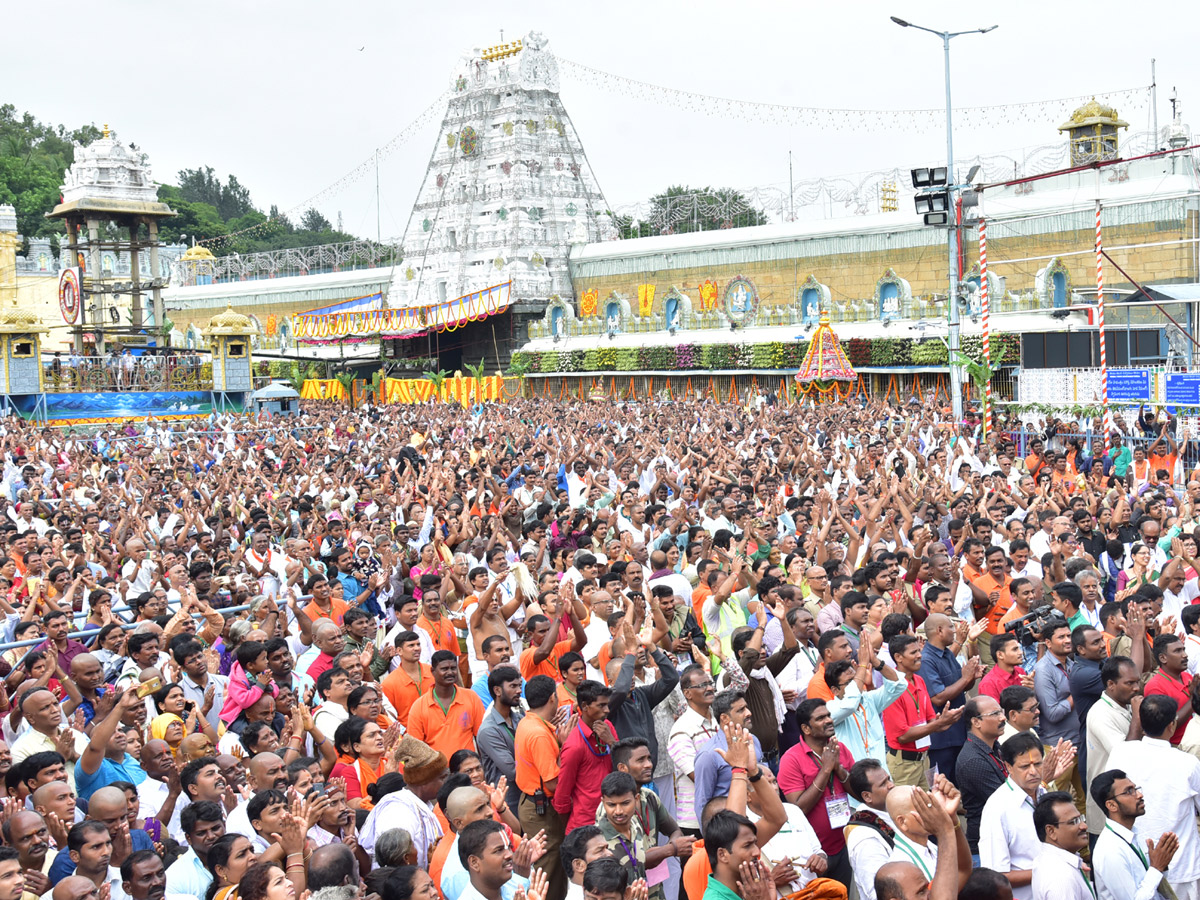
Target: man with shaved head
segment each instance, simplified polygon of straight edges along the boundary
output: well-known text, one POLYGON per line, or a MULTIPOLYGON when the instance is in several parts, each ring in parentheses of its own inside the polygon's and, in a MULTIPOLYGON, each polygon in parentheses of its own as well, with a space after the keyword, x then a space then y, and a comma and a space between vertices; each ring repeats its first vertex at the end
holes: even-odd
POLYGON ((45 689, 35 689, 24 692, 16 698, 22 713, 31 728, 12 745, 13 762, 18 763, 38 752, 57 751, 67 760, 67 780, 74 790, 74 762, 79 758, 89 741, 88 735, 64 726, 62 707, 53 693, 45 689))
POLYGON ((345 649, 345 640, 340 627, 327 619, 313 625, 313 646, 300 657, 295 668, 302 676, 300 687, 301 691, 306 690, 309 685, 314 684, 321 674, 333 667, 335 658, 345 649))
MULTIPOLYGON (((961 800, 958 790, 940 773, 936 778, 934 788, 930 793, 913 786, 896 786, 887 794, 886 805, 887 811, 895 826, 894 844, 889 863, 903 863, 914 866, 922 873, 925 883, 933 880, 935 870, 940 870, 939 858, 953 847, 956 853, 949 854, 955 861, 958 875, 949 898, 956 896, 959 885, 971 874, 972 862, 965 835, 958 826, 957 815, 961 800), (930 837, 937 837, 936 845, 930 842, 930 837)), ((876 875, 877 900, 884 900, 889 895, 879 892, 880 877, 890 868, 886 864, 876 875)))
POLYGON ((308 860, 307 885, 314 893, 324 888, 350 886, 357 891, 360 879, 359 863, 350 847, 341 843, 332 843, 312 851, 308 860))
POLYGON ((99 895, 97 887, 92 881, 85 877, 72 875, 60 881, 55 885, 51 896, 53 900, 97 900, 99 895))
POLYGON ((460 897, 470 882, 469 874, 462 864, 459 854, 459 836, 464 828, 475 822, 494 818, 488 796, 482 791, 473 787, 463 787, 455 790, 449 796, 446 806, 446 817, 454 832, 453 839, 442 869, 440 887, 444 897, 460 897))
POLYGON ((43 816, 53 828, 57 822, 65 830, 83 819, 82 813, 77 809, 75 792, 65 782, 56 781, 40 786, 32 795, 33 808, 43 816))
MULTIPOLYGON (((247 767, 249 787, 254 794, 273 789, 286 792, 289 786, 287 772, 280 756, 274 753, 261 753, 252 757, 247 767)), ((229 814, 226 821, 226 832, 244 835, 253 842, 256 833, 251 825, 247 810, 248 801, 241 801, 229 814)))
POLYGON ((104 683, 102 666, 96 656, 86 652, 80 652, 71 659, 69 671, 71 678, 79 689, 82 699, 77 708, 83 711, 85 723, 90 724, 95 716, 97 704, 109 688, 104 683))
POLYGON ((185 763, 205 757, 214 755, 215 748, 210 738, 201 732, 196 732, 185 737, 180 745, 179 752, 181 762, 185 763))

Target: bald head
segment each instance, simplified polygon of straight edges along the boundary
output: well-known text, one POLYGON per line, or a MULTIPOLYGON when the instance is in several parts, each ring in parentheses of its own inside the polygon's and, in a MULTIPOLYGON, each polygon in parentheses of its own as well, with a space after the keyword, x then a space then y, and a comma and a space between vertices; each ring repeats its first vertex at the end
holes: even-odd
POLYGON ((928 639, 933 639, 941 628, 952 626, 951 620, 946 616, 942 614, 930 614, 924 622, 924 628, 925 634, 928 639))
POLYGON ((114 787, 104 787, 95 791, 88 800, 88 817, 108 824, 126 816, 128 809, 128 800, 124 791, 114 787))
POLYGON ((357 886, 359 879, 359 867, 353 851, 347 846, 341 843, 335 842, 316 849, 310 855, 308 869, 308 882, 315 892, 328 887, 357 886))
POLYGON ((74 792, 67 783, 60 781, 51 781, 35 790, 32 796, 33 805, 36 810, 44 815, 54 813, 64 822, 69 821, 73 822, 76 804, 74 792))
POLYGON ((183 760, 187 762, 207 756, 213 755, 214 746, 211 740, 200 731, 185 737, 180 745, 179 751, 183 760))
POLYGON ((81 653, 72 659, 70 665, 70 674, 73 680, 77 680, 82 676, 86 677, 92 671, 100 668, 99 660, 92 654, 88 653, 81 653))
POLYGON ((288 786, 286 770, 279 755, 271 752, 258 753, 251 759, 248 768, 251 781, 257 791, 271 789, 286 790, 288 786))
POLYGON ((913 801, 914 789, 910 786, 897 785, 887 794, 886 805, 888 814, 894 821, 899 817, 914 811, 913 801))
POLYGON ((471 823, 490 817, 491 811, 490 803, 486 794, 477 788, 468 786, 455 789, 448 797, 446 809, 446 816, 457 832, 471 823))
POLYGON ((919 868, 908 862, 890 862, 883 865, 876 874, 874 884, 877 900, 917 900, 918 895, 929 883, 919 868))

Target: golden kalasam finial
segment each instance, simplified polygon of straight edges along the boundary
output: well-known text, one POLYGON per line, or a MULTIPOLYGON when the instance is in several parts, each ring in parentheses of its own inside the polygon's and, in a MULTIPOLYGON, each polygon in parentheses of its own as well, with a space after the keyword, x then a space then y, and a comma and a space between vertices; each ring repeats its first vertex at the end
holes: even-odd
POLYGON ((105 123, 103 130, 103 135, 102 135, 104 139, 108 139, 110 137, 110 133, 109 124, 105 123))

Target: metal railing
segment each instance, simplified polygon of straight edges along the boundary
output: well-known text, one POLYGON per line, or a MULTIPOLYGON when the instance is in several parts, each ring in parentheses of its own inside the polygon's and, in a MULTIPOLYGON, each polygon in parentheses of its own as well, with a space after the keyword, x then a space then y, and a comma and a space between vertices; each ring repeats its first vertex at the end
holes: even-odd
POLYGON ((173 266, 172 283, 178 285, 232 282, 299 275, 307 275, 390 266, 399 262, 402 257, 401 246, 359 240, 304 247, 281 249, 249 254, 232 254, 204 260, 176 260, 173 266))
POLYGON ((113 392, 138 392, 180 390, 212 390, 211 368, 195 356, 89 357, 72 357, 43 361, 44 383, 46 393, 113 392))
MULTIPOLYGON (((43 636, 36 639, 0 643, 0 654, 11 649, 32 648, 45 644, 48 638, 43 636)), ((74 640, 93 637, 99 634, 105 625, 67 633, 68 638, 74 640)), ((247 604, 242 606, 226 608, 215 610, 225 616, 230 613, 238 613, 250 610, 253 604, 247 604)), ((119 627, 124 631, 135 630, 142 622, 119 622, 119 627)), ((14 669, 19 668, 24 662, 28 652, 13 665, 14 669)), ((285 606, 287 601, 283 599, 278 599, 274 602, 281 608, 285 606)), ((191 613, 192 618, 199 620, 204 618, 202 613, 191 613)), ((129 607, 114 608, 113 612, 128 611, 129 607)), ((73 618, 78 618, 82 615, 86 618, 86 614, 75 614, 73 618)))

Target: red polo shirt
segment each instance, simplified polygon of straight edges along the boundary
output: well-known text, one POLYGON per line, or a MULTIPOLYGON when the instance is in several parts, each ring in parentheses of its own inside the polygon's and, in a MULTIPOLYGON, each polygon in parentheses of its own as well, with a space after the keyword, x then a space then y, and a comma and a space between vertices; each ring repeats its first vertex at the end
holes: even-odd
MULTIPOLYGON (((821 757, 803 739, 785 753, 780 762, 778 785, 785 795, 803 792, 816 781, 821 767, 821 757)), ((841 852, 846 845, 843 829, 832 829, 828 816, 827 801, 838 798, 849 800, 845 787, 835 774, 829 778, 826 789, 807 815, 824 852, 829 855, 841 852)), ((854 763, 854 759, 847 745, 838 743, 839 764, 848 770, 854 763)))
POLYGON ((897 739, 912 726, 933 721, 935 714, 924 680, 919 675, 906 675, 908 686, 900 698, 885 709, 882 716, 887 747, 894 750, 917 751, 916 743, 902 743, 897 739))
POLYGON ((559 787, 552 799, 553 806, 560 815, 569 816, 566 823, 566 833, 582 825, 595 824, 597 810, 601 802, 601 784, 605 776, 614 771, 610 749, 598 742, 592 729, 580 721, 564 743, 559 758, 559 787))
POLYGON ((988 696, 1000 703, 1000 694, 1007 687, 1020 686, 1021 680, 1027 673, 1020 667, 1015 667, 1012 673, 1006 673, 997 665, 991 669, 979 684, 979 694, 988 696))
MULTIPOLYGON (((1186 672, 1182 673, 1182 680, 1178 680, 1169 675, 1159 668, 1147 682, 1144 689, 1144 696, 1161 695, 1173 698, 1182 710, 1190 705, 1189 685, 1193 677, 1186 672)), ((1180 742, 1186 729, 1187 721, 1176 727, 1174 735, 1170 739, 1171 744, 1177 746, 1180 742)))

